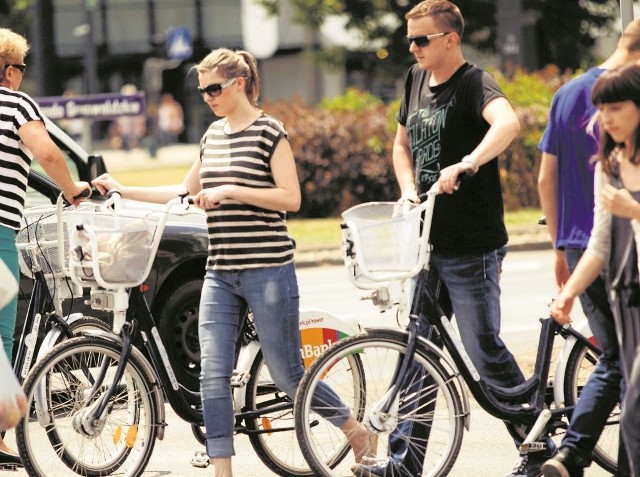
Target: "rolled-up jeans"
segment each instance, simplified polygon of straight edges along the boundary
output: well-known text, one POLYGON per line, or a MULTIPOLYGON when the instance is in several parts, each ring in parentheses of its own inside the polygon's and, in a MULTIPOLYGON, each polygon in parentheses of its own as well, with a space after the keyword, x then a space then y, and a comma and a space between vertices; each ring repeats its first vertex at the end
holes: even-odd
MULTIPOLYGON (((209 457, 228 457, 235 454, 233 446, 234 416, 230 378, 234 367, 236 343, 241 315, 247 304, 252 311, 263 355, 276 386, 293 399, 298 385, 304 373, 300 348, 299 313, 299 295, 294 264, 287 264, 282 266, 257 268, 234 271, 208 270, 205 276, 200 305, 198 330, 201 353, 201 392, 203 404, 203 416, 206 429, 206 446, 209 457)), ((326 385, 322 384, 313 398, 323 402, 322 410, 316 411, 338 427, 345 423, 350 411, 326 385)))

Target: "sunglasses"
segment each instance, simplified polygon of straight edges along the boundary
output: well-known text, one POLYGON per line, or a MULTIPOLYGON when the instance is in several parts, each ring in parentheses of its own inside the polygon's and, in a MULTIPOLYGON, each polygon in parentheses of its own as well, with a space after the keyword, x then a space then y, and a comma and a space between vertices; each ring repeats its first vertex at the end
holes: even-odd
POLYGON ((17 69, 19 69, 23 75, 27 66, 26 64, 7 64, 5 67, 5 69, 11 66, 17 69))
POLYGON ((417 45, 415 46, 422 48, 427 46, 430 42, 432 40, 436 38, 444 36, 453 32, 440 32, 442 33, 437 33, 429 35, 409 36, 406 37, 407 44, 409 45, 413 42, 417 45))
POLYGON ((232 85, 237 80, 237 76, 224 82, 211 84, 203 88, 199 86, 197 88, 198 93, 202 95, 207 94, 210 98, 216 97, 220 95, 224 89, 232 85))

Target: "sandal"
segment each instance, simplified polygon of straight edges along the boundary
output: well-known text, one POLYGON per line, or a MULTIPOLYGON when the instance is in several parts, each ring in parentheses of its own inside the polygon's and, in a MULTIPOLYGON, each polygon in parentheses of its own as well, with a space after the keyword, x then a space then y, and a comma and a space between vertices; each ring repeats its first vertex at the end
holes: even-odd
POLYGON ((192 466, 202 468, 207 468, 210 464, 210 459, 205 451, 196 451, 193 457, 191 458, 190 462, 192 466))

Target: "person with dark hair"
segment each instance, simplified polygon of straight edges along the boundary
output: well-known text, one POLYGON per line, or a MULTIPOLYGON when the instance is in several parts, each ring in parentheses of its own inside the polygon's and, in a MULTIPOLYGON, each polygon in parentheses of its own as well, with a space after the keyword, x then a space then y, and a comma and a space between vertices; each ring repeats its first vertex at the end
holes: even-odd
MULTIPOLYGON (((0 257, 18 280, 19 276, 18 253, 15 241, 16 231, 20 229, 26 194, 29 173, 32 160, 37 160, 44 170, 60 187, 67 201, 75 205, 85 200, 79 196, 91 186, 84 182, 74 182, 62 153, 48 134, 41 111, 35 101, 26 93, 19 91, 26 70, 25 57, 29 49, 28 41, 22 36, 6 28, 0 28, 0 183, 0 257)), ((7 305, 0 309, 0 335, 7 358, 12 359, 15 326, 17 315, 17 295, 7 305)), ((9 449, 0 436, 0 465, 5 464, 17 465, 21 463, 19 456, 9 449)))
MULTIPOLYGON (((198 75, 198 93, 219 119, 211 124, 201 139, 200 153, 181 185, 161 187, 124 187, 105 174, 93 181, 101 192, 116 188, 127 198, 157 202, 165 202, 183 193, 194 195, 194 204, 206 211, 209 235, 209 254, 201 299, 198 331, 201 354, 201 392, 206 433, 206 450, 218 477, 232 476, 234 417, 230 380, 234 365, 236 338, 242 312, 248 306, 252 311, 263 354, 271 375, 278 387, 293 399, 304 370, 300 351, 299 296, 294 260, 294 248, 285 223, 285 211, 297 211, 300 206, 301 194, 295 162, 286 130, 281 122, 258 108, 260 81, 256 60, 249 52, 220 48, 213 51, 194 67, 198 75)), ((323 386, 316 398, 327 405, 317 412, 341 429, 347 437, 358 462, 370 449, 369 434, 364 425, 358 422, 330 388, 323 386)))
POLYGON ((594 182, 595 208, 594 224, 589 242, 586 250, 552 306, 552 316, 561 323, 571 322, 569 314, 574 301, 607 266, 607 284, 620 350, 620 362, 623 378, 628 387, 622 402, 621 430, 623 443, 627 452, 629 470, 625 461, 619 462, 619 475, 640 476, 640 421, 638 410, 640 403, 640 364, 636 350, 640 342, 640 291, 638 271, 638 242, 640 236, 640 140, 640 64, 630 64, 602 73, 592 89, 592 101, 597 106, 600 132, 600 142, 594 182))
MULTIPOLYGON (((515 359, 500 337, 500 272, 508 238, 504 220, 504 210, 497 156, 505 150, 520 131, 519 119, 491 74, 465 61, 461 46, 465 21, 458 7, 447 0, 423 0, 406 13, 409 50, 417 60, 408 73, 397 119, 398 125, 393 148, 393 163, 402 198, 415 201, 437 181, 443 193, 436 198, 430 238, 433 246, 428 280, 439 290, 438 302, 451 318, 454 313, 465 349, 482 378, 494 385, 509 388, 522 384, 525 379, 515 359), (473 177, 458 184, 458 176, 473 172, 473 177)), ((391 436, 389 446, 393 454, 372 460, 366 459, 352 470, 356 476, 421 476, 424 452, 407 452, 398 428, 391 436)), ((539 476, 542 463, 552 456, 555 449, 550 439, 545 439, 521 453, 510 476, 539 476)), ((522 425, 504 422, 517 447, 523 442, 529 429, 522 425)), ((411 433, 428 443, 429 428, 414 423, 411 433)))
MULTIPOLYGON (((541 201, 555 253, 555 275, 558 288, 562 288, 586 248, 593 225, 595 156, 598 150, 598 138, 592 127, 593 118, 597 110, 591 99, 592 86, 606 70, 640 59, 640 20, 634 20, 627 25, 613 53, 606 61, 563 85, 554 95, 547 126, 538 147, 542 152, 541 165, 538 180, 541 201)), ((617 406, 621 396, 621 376, 619 362, 619 350, 613 317, 603 276, 598 276, 579 298, 591 329, 602 351, 599 362, 582 390, 569 427, 560 444, 558 454, 543 465, 544 477, 580 477, 584 475, 584 468, 591 464, 593 450, 612 410, 617 406)), ((622 454, 618 457, 619 461, 627 458, 622 454)))

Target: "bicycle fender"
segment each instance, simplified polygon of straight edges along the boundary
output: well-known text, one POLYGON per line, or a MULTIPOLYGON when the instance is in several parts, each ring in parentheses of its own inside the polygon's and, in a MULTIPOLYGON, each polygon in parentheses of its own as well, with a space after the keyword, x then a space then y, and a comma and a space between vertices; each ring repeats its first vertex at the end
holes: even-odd
MULTIPOLYGON (((260 345, 258 341, 251 341, 246 345, 242 346, 239 353, 235 369, 243 371, 250 372, 253 364, 260 350, 260 345)), ((236 414, 237 413, 241 412, 245 404, 247 385, 241 385, 243 386, 233 388, 233 400, 236 414)))
POLYGON ((305 369, 308 369, 318 356, 324 351, 341 339, 360 333, 362 329, 355 317, 342 317, 334 315, 324 310, 312 308, 301 308, 300 313, 299 324, 300 328, 301 352, 305 369))
MULTIPOLYGON (((564 384, 566 373, 567 362, 571 352, 577 341, 576 337, 569 336, 566 340, 557 358, 553 382, 553 391, 555 404, 560 407, 565 406, 564 384)), ((575 330, 579 332, 587 338, 591 338, 593 335, 587 320, 584 319, 572 325, 575 330)))
MULTIPOLYGON (((37 355, 36 360, 37 361, 43 356, 54 346, 62 332, 58 327, 52 327, 43 340, 37 355)), ((63 319, 69 324, 70 324, 85 316, 81 313, 74 313, 70 315, 68 315, 63 319)))

